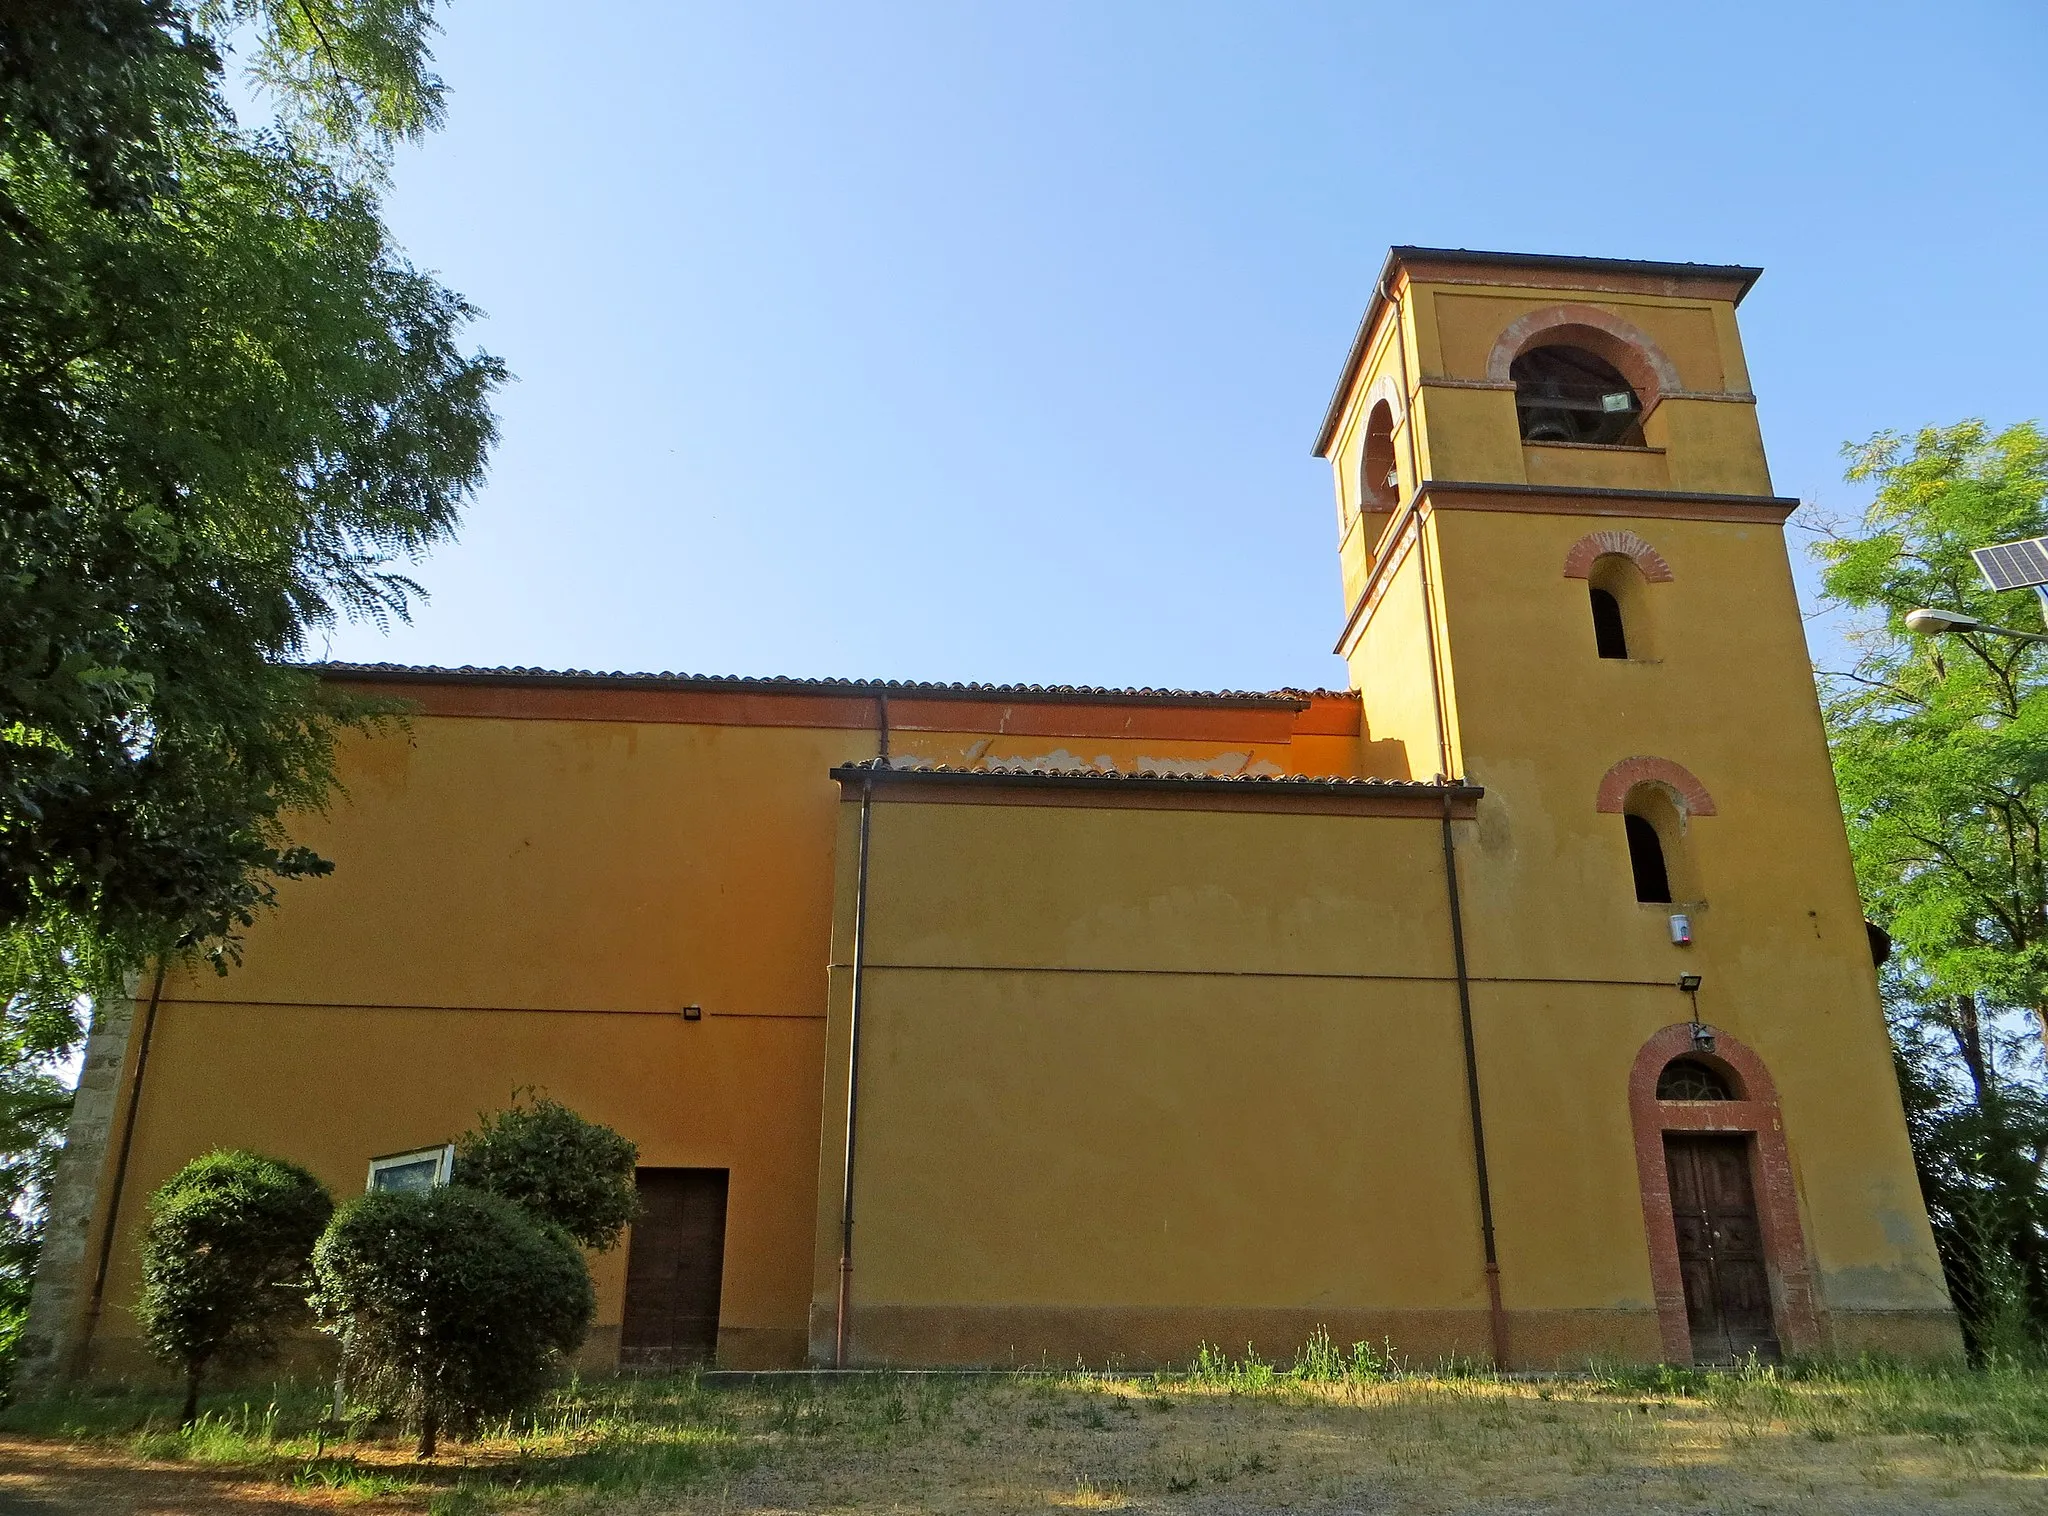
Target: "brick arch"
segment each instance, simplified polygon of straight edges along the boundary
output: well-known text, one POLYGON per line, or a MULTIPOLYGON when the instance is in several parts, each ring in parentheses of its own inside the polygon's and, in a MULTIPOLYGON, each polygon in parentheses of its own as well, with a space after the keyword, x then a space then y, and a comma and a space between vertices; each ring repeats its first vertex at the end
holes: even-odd
POLYGON ((1358 414, 1368 419, 1373 408, 1382 400, 1389 404, 1395 425, 1399 429, 1405 415, 1405 398, 1402 394, 1397 376, 1392 373, 1383 373, 1361 399, 1358 414))
POLYGON ((1782 1347, 1788 1353, 1812 1353, 1821 1346, 1814 1290, 1775 1084, 1760 1056, 1737 1039, 1716 1029, 1712 1054, 1695 1051, 1689 1022, 1660 1028, 1639 1050, 1630 1074, 1628 1088, 1652 1282, 1663 1352, 1667 1361, 1690 1363, 1691 1342, 1664 1149, 1665 1133, 1750 1135, 1752 1175, 1776 1325, 1782 1347), (1727 1101, 1667 1102, 1656 1098, 1657 1080, 1665 1065, 1677 1057, 1699 1058, 1730 1077, 1741 1098, 1727 1101))
POLYGON ((1671 582, 1674 576, 1666 559, 1644 539, 1630 530, 1603 530, 1582 536, 1567 553, 1563 574, 1568 579, 1587 579, 1594 563, 1599 557, 1618 554, 1633 559, 1647 581, 1653 583, 1671 582))
POLYGON ((1654 783, 1666 787, 1680 803, 1681 811, 1689 816, 1709 816, 1717 814, 1716 804, 1704 785, 1683 766, 1665 758, 1639 755, 1626 758, 1613 765, 1601 779, 1596 798, 1596 810, 1601 813, 1618 814, 1623 812, 1629 793, 1643 783, 1654 783))
POLYGON ((1488 358, 1487 377, 1492 383, 1510 384, 1513 360, 1534 346, 1558 344, 1580 346, 1613 364, 1637 392, 1645 416, 1664 395, 1684 390, 1675 365, 1645 331, 1618 315, 1590 304, 1568 302, 1529 312, 1503 329, 1488 358))
MULTIPOLYGON (((1365 442, 1373 412, 1382 401, 1389 406, 1395 435, 1399 435, 1405 420, 1404 400, 1397 377, 1390 373, 1383 373, 1360 399, 1356 410, 1359 451, 1353 478, 1348 481, 1340 481, 1338 510, 1340 534, 1348 529, 1352 520, 1365 506, 1367 493, 1363 479, 1365 442), (1352 487, 1358 490, 1360 498, 1355 504, 1346 497, 1352 487)), ((1397 468, 1400 449, 1396 447, 1397 468)))

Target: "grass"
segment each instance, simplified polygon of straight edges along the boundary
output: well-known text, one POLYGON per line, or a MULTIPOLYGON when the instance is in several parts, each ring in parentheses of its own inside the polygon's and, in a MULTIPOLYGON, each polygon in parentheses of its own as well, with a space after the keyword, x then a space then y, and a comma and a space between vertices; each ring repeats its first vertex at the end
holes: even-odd
POLYGON ((174 1398, 138 1391, 91 1393, 17 1405, 0 1416, 0 1505, 19 1490, 63 1509, 92 1509, 84 1495, 66 1502, 61 1455, 92 1461, 101 1502, 107 1470, 178 1471, 260 1487, 271 1508, 358 1506, 439 1513, 830 1510, 983 1511, 1341 1508, 1382 1505, 1405 1510, 1737 1511, 2048 1510, 2048 1373, 2017 1367, 1935 1372, 1879 1363, 1755 1366, 1732 1372, 1616 1368, 1548 1379, 1507 1379, 1458 1364, 1418 1370, 1369 1345, 1339 1346, 1320 1333, 1285 1365, 1208 1348, 1177 1374, 863 1375, 821 1383, 803 1377, 717 1389, 692 1376, 569 1382, 531 1417, 491 1427, 428 1466, 414 1462, 400 1429, 364 1421, 330 1428, 322 1389, 284 1385, 255 1394, 213 1396, 199 1425, 179 1432, 174 1398), (24 1448, 59 1460, 44 1487, 8 1480, 24 1448))

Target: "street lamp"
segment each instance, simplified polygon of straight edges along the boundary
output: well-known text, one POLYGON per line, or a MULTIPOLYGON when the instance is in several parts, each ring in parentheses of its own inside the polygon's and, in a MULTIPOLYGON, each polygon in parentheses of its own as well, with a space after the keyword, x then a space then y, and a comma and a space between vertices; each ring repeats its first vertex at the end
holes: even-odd
POLYGON ((1957 612, 1931 608, 1919 608, 1907 613, 1904 619, 1908 630, 1923 635, 1975 632, 2035 643, 2048 643, 2048 634, 2038 634, 1991 625, 1957 612))
MULTIPOLYGON (((2022 539, 1970 551, 1989 588, 2001 592, 2034 587, 2048 616, 2048 538, 2022 539)), ((2048 636, 1988 624, 1958 612, 1932 608, 1917 608, 1904 617, 1906 628, 1921 636, 1976 632, 2031 643, 2048 643, 2048 636)))

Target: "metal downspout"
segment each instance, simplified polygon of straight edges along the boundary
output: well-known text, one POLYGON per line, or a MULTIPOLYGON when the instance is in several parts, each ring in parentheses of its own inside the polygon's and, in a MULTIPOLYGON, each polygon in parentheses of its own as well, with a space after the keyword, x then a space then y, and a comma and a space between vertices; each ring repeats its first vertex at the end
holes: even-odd
POLYGON ((853 1265, 854 1196, 858 1092, 858 1069, 862 1011, 872 798, 872 777, 863 779, 859 823, 854 931, 851 968, 852 980, 849 1022, 849 1046, 842 1184, 841 1243, 833 1367, 846 1367, 850 1325, 850 1294, 853 1265))
POLYGON ((1448 905, 1458 995, 1468 1106, 1474 1153, 1493 1354, 1495 1369, 1507 1369, 1507 1328, 1502 1297, 1478 1069, 1453 828, 1451 796, 1445 794, 1441 822, 1448 905))

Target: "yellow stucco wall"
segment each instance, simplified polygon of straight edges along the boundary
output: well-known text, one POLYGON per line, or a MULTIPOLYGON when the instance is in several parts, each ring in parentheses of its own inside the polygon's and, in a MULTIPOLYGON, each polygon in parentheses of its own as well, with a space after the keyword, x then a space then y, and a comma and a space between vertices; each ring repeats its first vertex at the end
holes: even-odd
MULTIPOLYGON (((876 752, 875 728, 689 723, 665 719, 512 719, 420 713, 402 730, 346 744, 342 796, 297 834, 337 865, 331 878, 291 884, 249 935, 245 965, 228 976, 172 975, 157 1020, 94 1358, 106 1369, 141 1369, 131 1312, 144 1198, 180 1164, 216 1146, 247 1146, 306 1162, 341 1197, 361 1192, 369 1157, 449 1141, 523 1086, 537 1086, 637 1141, 645 1164, 731 1169, 720 1360, 739 1366, 801 1362, 808 1302, 837 804, 829 768, 876 752)), ((979 730, 940 732, 899 703, 890 740, 897 755, 955 764, 977 761, 1353 773, 1359 739, 1343 731, 1344 702, 1324 701, 1337 717, 1296 736, 1287 710, 1260 714, 1248 741, 1241 715, 1179 714, 1222 731, 1217 739, 1114 734, 1123 717, 1094 708, 977 708, 979 730), (1068 733, 1000 731, 1000 727, 1068 725, 1068 733)), ((606 1363, 615 1349, 623 1291, 623 1250, 593 1261, 600 1303, 589 1359, 606 1363)))
MULTIPOLYGON (((1488 787, 1469 870, 1473 972, 1673 981, 1681 971, 1704 976, 1701 1012, 1757 1050, 1776 1074, 1827 1299, 1842 1309, 1942 1309, 1940 1278, 1913 1173, 1860 909, 1829 766, 1781 527, 1713 521, 1446 511, 1433 518, 1443 549, 1468 777, 1488 787), (1597 813, 1594 799, 1608 767, 1638 754, 1678 761, 1708 789, 1719 813, 1692 818, 1684 840, 1701 884, 1700 898, 1666 907, 1634 900, 1620 816, 1597 813), (1657 625, 1655 662, 1595 657, 1584 581, 1562 575, 1567 550, 1589 528, 1635 531, 1669 562, 1673 580, 1646 587, 1657 625), (1673 909, 1693 917, 1695 943, 1674 948, 1666 924, 1673 909)), ((1478 1004, 1506 1028, 1525 1024, 1482 993, 1478 1004)), ((1620 1068, 1634 1048, 1622 1037, 1602 1055, 1620 1068)))
MULTIPOLYGON (((877 802, 872 809, 850 1360, 1010 1362, 1185 1359, 1203 1340, 1289 1352, 1316 1322, 1376 1340, 1390 1334, 1417 1352, 1485 1351, 1485 1300, 1438 827, 1430 817, 1249 814, 1227 810, 1075 809, 1028 803, 877 802)), ((843 1113, 827 1100, 814 1283, 813 1356, 829 1359, 836 1324, 843 1113)), ((840 974, 826 1088, 843 1090, 851 980, 840 974)), ((842 865, 837 964, 851 958, 853 872, 842 865)), ((841 858, 852 857, 858 805, 846 805, 841 858)))

